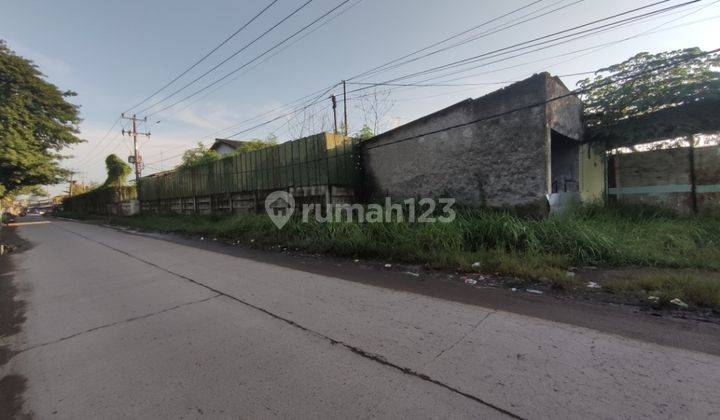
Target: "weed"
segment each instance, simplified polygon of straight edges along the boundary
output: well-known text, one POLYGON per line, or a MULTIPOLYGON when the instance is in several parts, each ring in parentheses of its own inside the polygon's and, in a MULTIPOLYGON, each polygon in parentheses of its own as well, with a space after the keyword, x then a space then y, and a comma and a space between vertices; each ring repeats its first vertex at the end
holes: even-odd
MULTIPOLYGON (((480 262, 482 272, 515 276, 545 283, 555 288, 566 289, 575 286, 575 280, 567 275, 567 267, 573 265, 636 266, 720 270, 720 218, 681 216, 660 208, 634 205, 613 206, 585 205, 564 214, 540 220, 522 218, 508 211, 495 211, 487 209, 461 209, 452 223, 405 223, 397 222, 375 223, 303 223, 299 217, 292 218, 282 230, 278 230, 265 214, 237 214, 229 216, 177 215, 158 215, 150 214, 115 219, 114 222, 140 229, 208 236, 234 242, 238 241, 256 246, 283 245, 308 251, 363 258, 377 258, 389 261, 426 264, 430 268, 448 268, 471 271, 473 263, 480 262)), ((689 286, 682 286, 682 296, 691 301, 717 305, 717 285, 688 278, 670 279, 643 278, 630 281, 617 280, 604 286, 613 293, 645 293, 655 290, 666 290, 669 296, 676 291, 672 286, 689 282, 689 286)))

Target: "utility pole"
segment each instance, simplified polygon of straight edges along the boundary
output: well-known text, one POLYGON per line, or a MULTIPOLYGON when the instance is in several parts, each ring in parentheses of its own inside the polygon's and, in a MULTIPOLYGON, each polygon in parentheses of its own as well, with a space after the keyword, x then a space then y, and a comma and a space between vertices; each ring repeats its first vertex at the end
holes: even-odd
POLYGON ((332 104, 334 123, 334 134, 338 134, 337 125, 337 109, 336 111, 337 106, 337 102, 335 94, 332 94, 330 97, 332 104))
POLYGON ((137 121, 147 122, 147 117, 138 119, 134 113, 132 117, 126 117, 123 112, 121 118, 132 121, 132 131, 126 130, 121 131, 123 135, 132 135, 133 139, 133 155, 128 160, 129 162, 134 164, 135 170, 136 189, 139 201, 139 183, 142 167, 142 160, 139 154, 137 136, 139 135, 150 136, 150 132, 137 132, 137 121))
POLYGON ((343 96, 344 116, 344 135, 347 136, 349 131, 348 126, 347 102, 346 81, 342 79, 343 92, 343 96))

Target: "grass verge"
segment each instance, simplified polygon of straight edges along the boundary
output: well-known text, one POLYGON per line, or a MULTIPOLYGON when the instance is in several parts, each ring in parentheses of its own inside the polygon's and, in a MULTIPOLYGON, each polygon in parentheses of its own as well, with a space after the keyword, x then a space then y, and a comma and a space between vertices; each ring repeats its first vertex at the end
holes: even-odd
MULTIPOLYGON (((661 209, 643 206, 608 207, 588 205, 563 215, 540 220, 524 219, 508 211, 476 210, 460 210, 455 221, 448 223, 401 223, 395 222, 373 223, 305 223, 299 218, 293 218, 279 231, 265 214, 243 214, 229 216, 207 215, 157 215, 151 214, 112 219, 111 222, 143 230, 199 235, 263 247, 279 245, 311 252, 326 253, 339 256, 423 264, 431 268, 445 268, 513 276, 562 289, 576 287, 576 280, 566 272, 569 266, 597 265, 612 267, 632 266, 720 271, 720 217, 682 217, 661 209)), ((669 296, 685 283, 689 288, 680 295, 691 301, 714 305, 717 286, 712 281, 700 282, 681 276, 672 280, 664 279, 653 290, 666 290, 669 296), (705 302, 700 295, 709 296, 705 302)), ((647 279, 628 280, 607 286, 607 290, 616 293, 627 293, 632 289, 642 291, 648 288, 647 279)))

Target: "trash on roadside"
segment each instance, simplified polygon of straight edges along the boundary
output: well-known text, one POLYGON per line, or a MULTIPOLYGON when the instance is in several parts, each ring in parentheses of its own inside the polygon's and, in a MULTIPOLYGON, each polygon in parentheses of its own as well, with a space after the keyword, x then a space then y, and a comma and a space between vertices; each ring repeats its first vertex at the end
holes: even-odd
POLYGON ((477 280, 470 278, 464 277, 466 278, 463 278, 465 284, 471 285, 475 285, 477 284, 477 280))
POLYGON ((388 263, 383 266, 386 268, 391 268, 392 266, 393 265, 388 263))
POLYGON ((412 272, 408 271, 407 271, 404 273, 412 276, 419 277, 419 274, 417 273, 412 272))
POLYGON ((670 300, 670 303, 682 308, 688 308, 688 304, 687 304, 678 298, 673 298, 675 299, 670 300))
POLYGON ((360 262, 360 260, 358 259, 354 259, 353 262, 356 263, 360 262))
POLYGON ((255 239, 250 239, 251 244, 252 243, 255 242, 255 239))
POLYGON ((655 303, 659 302, 660 298, 657 296, 650 296, 649 295, 648 300, 655 303))
POLYGON ((575 272, 571 271, 567 271, 566 274, 566 276, 570 277, 574 277, 575 276, 575 272))
POLYGON ((543 294, 543 292, 539 290, 533 289, 526 289, 527 292, 537 294, 543 294))
POLYGON ((205 238, 204 237, 200 237, 200 240, 205 240, 205 238))
POLYGON ((514 288, 511 288, 512 293, 513 292, 517 291, 517 288, 513 287, 514 288))
POLYGON ((602 287, 601 285, 596 282, 591 281, 587 283, 586 287, 589 288, 594 289, 598 289, 602 287))
POLYGON ((481 267, 481 263, 479 262, 475 262, 470 266, 475 269, 479 269, 481 267))

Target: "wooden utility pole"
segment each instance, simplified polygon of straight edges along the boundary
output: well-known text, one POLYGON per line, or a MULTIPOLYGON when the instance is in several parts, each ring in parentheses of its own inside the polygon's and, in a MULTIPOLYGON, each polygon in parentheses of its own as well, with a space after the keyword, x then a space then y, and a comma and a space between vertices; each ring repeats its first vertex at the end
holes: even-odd
POLYGON ((337 125, 337 102, 335 94, 332 94, 330 97, 332 104, 334 123, 334 134, 338 134, 337 125))
POLYGON ((131 117, 126 117, 123 112, 121 118, 132 121, 132 130, 122 130, 122 135, 131 135, 133 138, 133 155, 128 160, 129 162, 134 164, 135 171, 136 189, 139 201, 139 181, 142 169, 142 159, 139 153, 138 146, 137 136, 142 135, 147 137, 151 136, 149 132, 137 132, 137 121, 147 122, 147 117, 141 119, 137 118, 135 114, 131 117))
POLYGON ((344 117, 344 135, 347 136, 349 131, 348 126, 347 102, 346 81, 344 80, 342 81, 343 91, 343 95, 344 117))

